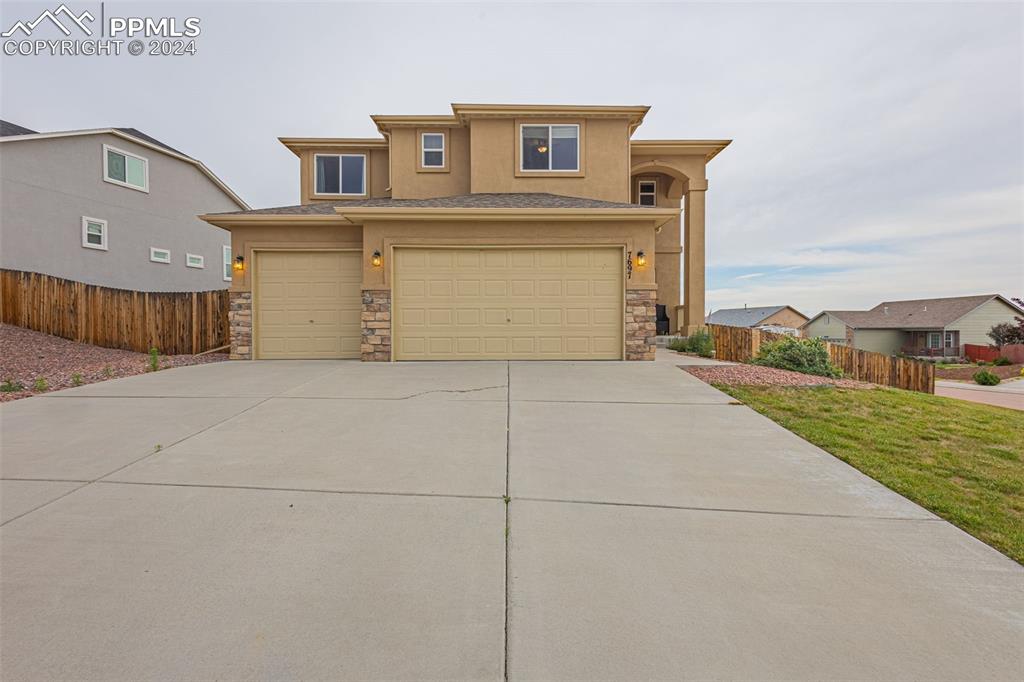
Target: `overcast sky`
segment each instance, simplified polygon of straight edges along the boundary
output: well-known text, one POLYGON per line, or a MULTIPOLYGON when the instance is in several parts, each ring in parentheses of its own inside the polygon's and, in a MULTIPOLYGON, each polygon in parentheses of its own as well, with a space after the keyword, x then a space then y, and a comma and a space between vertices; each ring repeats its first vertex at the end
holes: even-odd
MULTIPOLYGON (((275 140, 279 136, 369 136, 377 134, 368 114, 450 113, 449 102, 644 104, 653 106, 636 138, 731 138, 735 142, 708 166, 708 307, 791 304, 811 314, 823 308, 864 308, 888 299, 991 293, 1024 295, 1024 4, 1000 4, 513 4, 173 3, 105 2, 106 16, 200 17, 202 29, 196 56, 3 57, 0 63, 0 117, 40 131, 113 126, 136 127, 202 160, 254 207, 298 203, 298 160, 275 140)), ((49 4, 4 2, 0 11, 4 31, 17 19, 31 20, 49 4)), ((99 3, 67 1, 71 10, 99 12, 99 3)))

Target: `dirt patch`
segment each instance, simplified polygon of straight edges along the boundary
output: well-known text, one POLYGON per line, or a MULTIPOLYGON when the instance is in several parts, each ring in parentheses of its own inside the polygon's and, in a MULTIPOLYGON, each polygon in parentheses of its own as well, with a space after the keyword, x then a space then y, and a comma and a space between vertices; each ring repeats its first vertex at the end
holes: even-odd
POLYGON ((995 374, 1001 379, 1006 379, 1020 377, 1022 368, 1024 368, 1024 364, 1019 363, 1017 364, 998 366, 976 366, 949 368, 943 368, 936 366, 936 379, 969 381, 973 381, 973 375, 980 370, 987 370, 995 374))
MULTIPOLYGON (((144 373, 149 369, 149 356, 143 353, 88 345, 6 324, 0 324, 0 382, 9 382, 23 386, 25 390, 0 392, 0 402, 15 400, 40 393, 144 373), (46 389, 36 390, 36 381, 45 380, 46 389)), ((202 356, 192 355, 159 356, 160 369, 228 360, 227 354, 216 353, 202 356)))
POLYGON ((738 364, 734 365, 710 366, 685 366, 681 368, 707 383, 744 386, 834 386, 846 388, 863 389, 875 388, 873 384, 847 379, 835 379, 785 370, 754 365, 738 364))

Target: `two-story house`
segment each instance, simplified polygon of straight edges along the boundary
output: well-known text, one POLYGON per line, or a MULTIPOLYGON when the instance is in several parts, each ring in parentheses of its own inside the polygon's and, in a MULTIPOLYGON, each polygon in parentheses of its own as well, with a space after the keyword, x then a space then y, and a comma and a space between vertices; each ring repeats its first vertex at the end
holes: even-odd
POLYGON ((202 216, 206 221, 231 231, 235 262, 230 319, 233 358, 361 358, 365 360, 579 359, 653 359, 656 303, 665 305, 673 328, 688 334, 703 324, 706 164, 730 143, 726 140, 631 140, 649 108, 644 106, 580 106, 452 104, 452 115, 373 116, 381 138, 280 138, 299 159, 301 205, 202 216))
POLYGON ((230 233, 197 219, 199 213, 245 209, 250 207, 201 162, 133 128, 109 128, 40 133, 8 122, 0 122, 0 268, 39 273, 100 286, 140 291, 200 291, 227 288, 231 280, 230 233))

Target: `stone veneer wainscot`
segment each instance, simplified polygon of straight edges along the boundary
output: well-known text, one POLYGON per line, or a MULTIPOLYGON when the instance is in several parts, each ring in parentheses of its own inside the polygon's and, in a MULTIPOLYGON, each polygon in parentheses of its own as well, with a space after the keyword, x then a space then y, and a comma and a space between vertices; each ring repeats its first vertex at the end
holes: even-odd
POLYGON ((230 359, 248 360, 252 359, 252 293, 230 291, 229 296, 229 306, 228 317, 229 325, 230 359))
POLYGON ((391 361, 391 294, 390 290, 381 289, 377 290, 362 290, 362 304, 361 325, 362 333, 360 350, 362 361, 391 361))
POLYGON ((625 323, 625 360, 655 360, 656 311, 656 301, 657 293, 656 289, 626 289, 625 323))

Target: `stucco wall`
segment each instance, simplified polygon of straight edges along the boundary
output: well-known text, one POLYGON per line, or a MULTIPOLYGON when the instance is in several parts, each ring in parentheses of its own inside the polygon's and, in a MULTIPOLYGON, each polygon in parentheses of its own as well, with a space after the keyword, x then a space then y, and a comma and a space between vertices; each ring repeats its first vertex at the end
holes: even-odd
POLYGON ((389 151, 385 148, 358 147, 341 149, 324 147, 326 148, 303 150, 300 156, 300 203, 307 204, 317 201, 337 202, 347 200, 361 200, 369 198, 388 196, 389 172, 389 151), (314 170, 315 158, 317 154, 335 155, 342 154, 360 154, 366 156, 366 195, 336 196, 315 195, 314 170))
POLYGON ((907 333, 900 330, 884 329, 855 329, 853 337, 853 348, 890 355, 898 353, 908 340, 907 333))
POLYGON ((835 342, 845 343, 847 330, 845 324, 836 318, 828 315, 821 315, 816 318, 801 330, 803 338, 821 338, 835 342))
POLYGON ((444 128, 399 128, 393 129, 391 137, 391 171, 392 197, 398 199, 452 196, 470 193, 470 148, 469 131, 467 127, 444 128), (424 170, 419 168, 420 154, 420 134, 427 132, 446 132, 446 170, 424 170))
POLYGON ((143 291, 182 291, 223 289, 229 285, 223 278, 223 245, 231 245, 229 233, 196 218, 201 213, 239 210, 239 206, 193 165, 112 135, 82 136, 5 142, 0 145, 0 267, 41 273, 104 286, 143 291), (149 165, 149 193, 116 185, 103 181, 103 144, 145 157, 149 165), (108 251, 82 247, 82 216, 108 221, 108 251), (150 262, 150 246, 171 250, 171 264, 150 262), (186 252, 205 256, 205 269, 188 268, 185 264, 186 252))
POLYGON ((952 324, 948 325, 946 329, 955 329, 960 331, 960 344, 974 344, 987 345, 992 343, 992 339, 986 335, 993 325, 1005 322, 1014 323, 1014 316, 1022 314, 1010 306, 998 299, 992 299, 952 324))

